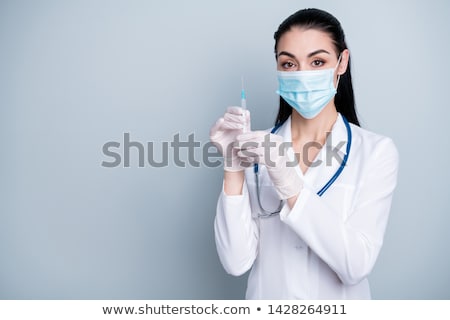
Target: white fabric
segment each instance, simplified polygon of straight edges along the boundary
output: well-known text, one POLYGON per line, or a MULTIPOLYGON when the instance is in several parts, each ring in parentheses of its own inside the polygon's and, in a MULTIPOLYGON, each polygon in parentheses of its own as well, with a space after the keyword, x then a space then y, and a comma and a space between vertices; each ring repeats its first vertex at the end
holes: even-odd
MULTIPOLYGON (((347 165, 340 176, 321 198, 316 194, 338 169, 346 149, 347 133, 342 118, 339 114, 331 134, 316 159, 322 161, 321 165, 309 167, 304 177, 299 167, 296 171, 304 181, 304 186, 292 210, 285 204, 280 214, 267 218, 257 218, 258 206, 253 168, 247 169, 242 196, 228 196, 222 191, 219 197, 215 222, 215 237, 218 254, 224 268, 230 275, 242 275, 251 268, 246 295, 246 299, 370 299, 370 291, 367 277, 373 267, 382 244, 390 209, 393 192, 396 185, 398 166, 398 152, 392 140, 352 125, 352 145, 347 165), (341 158, 327 156, 326 148, 337 148, 341 158)), ((260 166, 261 200, 265 209, 276 209, 280 202, 264 167, 260 166)), ((278 132, 287 141, 291 141, 291 123, 289 118, 278 132)))

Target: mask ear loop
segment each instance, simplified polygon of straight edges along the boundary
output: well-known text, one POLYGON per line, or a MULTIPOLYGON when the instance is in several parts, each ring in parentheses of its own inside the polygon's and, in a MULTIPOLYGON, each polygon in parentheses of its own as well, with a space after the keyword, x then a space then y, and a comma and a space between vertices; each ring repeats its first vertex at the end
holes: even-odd
MULTIPOLYGON (((342 52, 339 56, 337 64, 335 68, 335 72, 336 71, 341 61, 342 56, 342 52)), ((336 88, 337 90, 338 86, 340 78, 340 74, 338 74, 338 76, 336 84, 336 88)))

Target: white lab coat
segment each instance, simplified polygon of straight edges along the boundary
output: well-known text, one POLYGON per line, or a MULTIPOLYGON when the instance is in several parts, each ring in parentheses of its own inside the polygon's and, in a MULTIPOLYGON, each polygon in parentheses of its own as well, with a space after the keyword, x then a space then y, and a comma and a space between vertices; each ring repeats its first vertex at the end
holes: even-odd
MULTIPOLYGON (((318 166, 310 167, 304 176, 298 166, 297 171, 304 181, 304 186, 292 210, 285 203, 280 214, 267 218, 257 218, 258 206, 253 168, 246 169, 242 196, 228 196, 222 191, 219 197, 214 227, 217 250, 222 265, 230 275, 242 275, 251 268, 246 295, 246 299, 371 299, 367 277, 373 268, 382 244, 390 209, 393 192, 396 185, 398 166, 398 152, 391 139, 373 133, 351 124, 352 142, 348 162, 341 175, 321 197, 316 194, 329 180, 340 166, 340 161, 345 153, 347 141, 347 131, 340 113, 325 144, 315 159, 323 162, 318 166), (327 160, 326 148, 335 148, 340 155, 327 160)), ((276 209, 280 203, 264 166, 260 166, 261 200, 265 209, 276 209)), ((289 118, 280 128, 277 134, 283 136, 285 141, 291 141, 291 122, 289 118)))

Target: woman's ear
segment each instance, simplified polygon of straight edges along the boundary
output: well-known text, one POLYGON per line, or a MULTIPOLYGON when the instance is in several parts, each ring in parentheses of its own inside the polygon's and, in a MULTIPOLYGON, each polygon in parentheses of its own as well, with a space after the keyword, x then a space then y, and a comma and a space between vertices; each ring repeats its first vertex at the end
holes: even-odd
POLYGON ((341 53, 341 60, 337 69, 337 74, 340 75, 344 74, 346 72, 349 60, 349 51, 350 50, 346 49, 341 53))

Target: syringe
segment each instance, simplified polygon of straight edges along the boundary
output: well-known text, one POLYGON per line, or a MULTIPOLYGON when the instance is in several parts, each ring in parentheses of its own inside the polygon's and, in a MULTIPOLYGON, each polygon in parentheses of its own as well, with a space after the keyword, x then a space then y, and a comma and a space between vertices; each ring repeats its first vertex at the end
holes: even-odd
POLYGON ((244 80, 242 76, 241 79, 241 107, 244 111, 243 115, 245 123, 243 129, 244 134, 248 130, 245 119, 246 105, 246 97, 244 87, 244 80))

